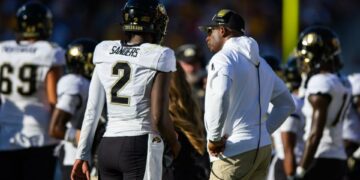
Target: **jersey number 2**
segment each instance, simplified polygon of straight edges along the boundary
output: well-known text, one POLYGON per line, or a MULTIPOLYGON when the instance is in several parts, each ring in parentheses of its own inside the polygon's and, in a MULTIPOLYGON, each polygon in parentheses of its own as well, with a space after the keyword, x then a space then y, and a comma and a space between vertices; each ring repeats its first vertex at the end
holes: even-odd
POLYGON ((120 76, 120 77, 112 87, 111 90, 111 102, 114 103, 125 105, 128 105, 129 103, 129 97, 125 96, 119 96, 118 94, 121 89, 127 84, 130 79, 131 68, 128 63, 123 62, 119 62, 115 64, 112 69, 112 75, 115 76, 120 76))
MULTIPOLYGON (((27 83, 22 86, 17 88, 17 92, 22 95, 25 96, 29 96, 33 95, 36 91, 36 79, 37 65, 26 64, 20 67, 18 77, 21 82, 25 83, 27 83)), ((10 77, 9 79, 9 74, 13 74, 14 68, 9 64, 3 64, 0 68, 0 93, 8 95, 12 93, 12 83, 10 77)))

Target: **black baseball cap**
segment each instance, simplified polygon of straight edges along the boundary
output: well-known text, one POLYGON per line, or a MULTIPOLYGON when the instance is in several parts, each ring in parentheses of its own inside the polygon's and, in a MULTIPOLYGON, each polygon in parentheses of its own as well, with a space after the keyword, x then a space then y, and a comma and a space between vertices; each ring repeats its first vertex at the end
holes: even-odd
POLYGON ((208 25, 199 26, 199 29, 204 32, 209 32, 207 31, 213 28, 213 27, 224 26, 236 31, 239 32, 245 33, 245 24, 244 20, 239 14, 232 10, 228 9, 221 9, 214 15, 211 21, 208 25))
POLYGON ((201 62, 203 59, 204 58, 198 46, 194 44, 185 44, 177 48, 175 53, 178 61, 183 61, 187 63, 192 63, 201 62))

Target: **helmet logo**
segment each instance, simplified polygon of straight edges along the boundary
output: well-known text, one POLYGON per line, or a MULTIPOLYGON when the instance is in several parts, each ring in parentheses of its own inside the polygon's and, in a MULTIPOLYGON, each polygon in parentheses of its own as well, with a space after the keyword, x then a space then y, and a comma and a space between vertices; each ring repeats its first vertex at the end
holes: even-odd
POLYGON ((321 46, 323 45, 323 41, 322 41, 321 37, 320 37, 314 33, 311 33, 307 35, 303 38, 302 44, 305 46, 316 44, 319 44, 321 46))
POLYGON ((80 56, 81 53, 79 47, 74 47, 69 50, 69 54, 72 56, 80 56))
POLYGON ((186 49, 184 52, 184 56, 187 57, 194 56, 196 53, 194 49, 190 48, 186 49))

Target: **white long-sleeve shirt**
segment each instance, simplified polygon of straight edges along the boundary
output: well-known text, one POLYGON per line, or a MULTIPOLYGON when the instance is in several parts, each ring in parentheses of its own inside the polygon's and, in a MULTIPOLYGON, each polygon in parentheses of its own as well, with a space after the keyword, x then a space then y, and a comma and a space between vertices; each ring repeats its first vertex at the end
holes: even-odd
MULTIPOLYGON (((277 129, 290 113, 294 111, 295 106, 291 96, 285 85, 275 74, 263 59, 259 56, 257 43, 251 38, 243 36, 242 37, 232 38, 226 41, 221 51, 215 54, 209 63, 209 67, 205 101, 205 124, 208 140, 217 140, 224 135, 228 135, 224 155, 228 157, 252 150, 257 148, 260 137, 260 147, 271 144, 270 133, 277 129), (274 109, 270 115, 268 120, 265 120, 265 115, 270 101, 274 104, 274 109)), ((211 160, 216 160, 217 158, 211 156, 211 160)))

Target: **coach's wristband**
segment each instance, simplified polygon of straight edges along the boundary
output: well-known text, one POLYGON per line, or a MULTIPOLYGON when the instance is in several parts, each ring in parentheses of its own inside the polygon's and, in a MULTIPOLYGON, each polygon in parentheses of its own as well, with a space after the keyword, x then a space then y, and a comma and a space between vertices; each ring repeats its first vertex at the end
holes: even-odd
POLYGON ((299 166, 296 168, 296 177, 303 178, 306 172, 306 171, 303 167, 299 166))

